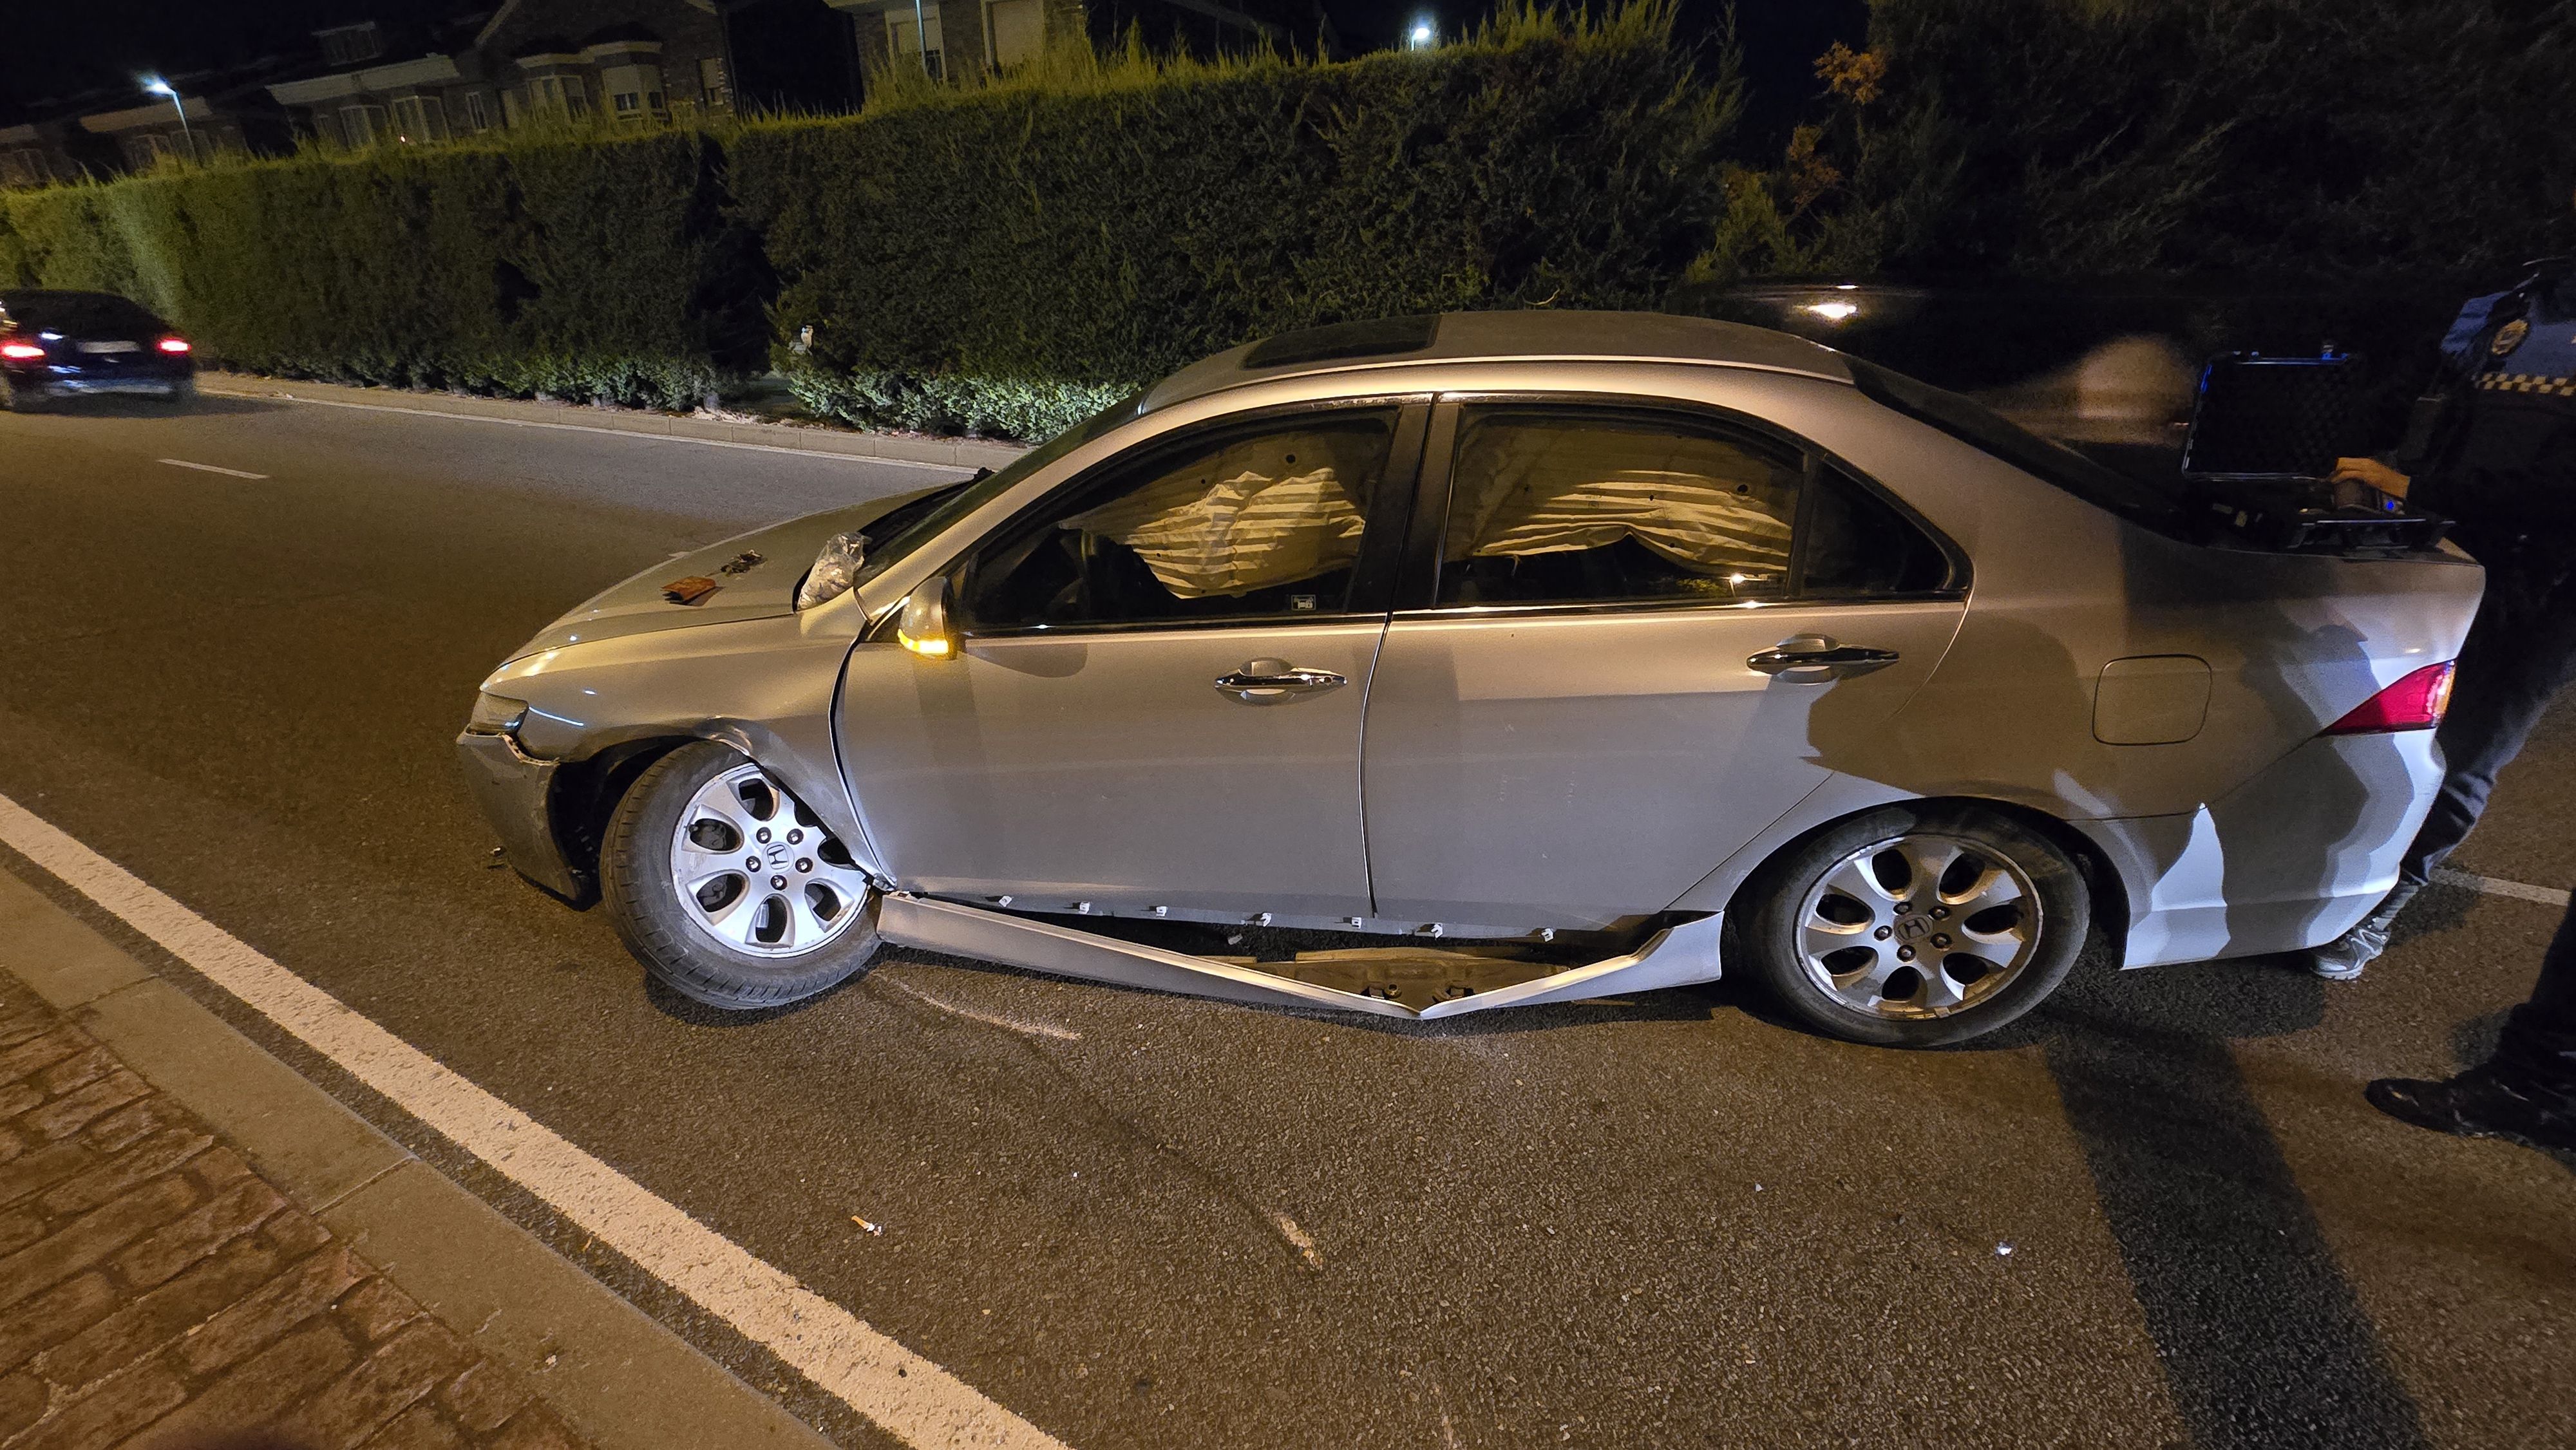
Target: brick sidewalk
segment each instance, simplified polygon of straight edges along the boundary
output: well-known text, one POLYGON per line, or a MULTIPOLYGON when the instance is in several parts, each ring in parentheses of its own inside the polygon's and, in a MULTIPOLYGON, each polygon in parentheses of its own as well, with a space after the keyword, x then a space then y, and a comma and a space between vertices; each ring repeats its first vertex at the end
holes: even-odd
POLYGON ((486 1447, 490 1450, 575 1450, 585 1444, 503 1370, 393 1287, 311 1216, 292 1206, 193 1118, 18 982, 0 974, 0 1450, 327 1450, 486 1447))

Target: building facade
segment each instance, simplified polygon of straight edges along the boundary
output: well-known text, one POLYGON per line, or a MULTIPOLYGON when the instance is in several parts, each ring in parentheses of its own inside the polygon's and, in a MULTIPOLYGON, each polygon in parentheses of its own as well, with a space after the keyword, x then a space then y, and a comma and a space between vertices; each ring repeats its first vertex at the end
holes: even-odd
POLYGON ((495 130, 598 115, 639 124, 733 107, 724 29, 714 0, 506 0, 460 46, 404 60, 389 55, 385 35, 372 23, 316 32, 327 56, 343 66, 320 75, 274 84, 268 92, 295 114, 301 130, 328 142, 350 147, 450 140, 495 130))
POLYGON ((935 0, 827 0, 850 17, 861 66, 869 74, 896 62, 924 66, 936 77, 963 77, 1008 69, 1036 58, 1051 45, 1071 40, 1088 42, 1088 19, 1084 0, 948 0, 944 5, 935 0))

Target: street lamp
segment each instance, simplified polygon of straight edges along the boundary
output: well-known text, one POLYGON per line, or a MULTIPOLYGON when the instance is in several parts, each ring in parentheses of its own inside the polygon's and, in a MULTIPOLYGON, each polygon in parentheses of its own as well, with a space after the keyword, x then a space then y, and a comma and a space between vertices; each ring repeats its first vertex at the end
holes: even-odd
POLYGON ((172 101, 182 129, 183 141, 191 161, 197 159, 192 135, 185 112, 184 101, 177 90, 161 77, 153 76, 144 79, 143 87, 148 93, 169 97, 172 101))
POLYGON ((1436 27, 1428 16, 1417 16, 1407 32, 1407 44, 1409 49, 1422 50, 1433 48, 1437 37, 1436 27))

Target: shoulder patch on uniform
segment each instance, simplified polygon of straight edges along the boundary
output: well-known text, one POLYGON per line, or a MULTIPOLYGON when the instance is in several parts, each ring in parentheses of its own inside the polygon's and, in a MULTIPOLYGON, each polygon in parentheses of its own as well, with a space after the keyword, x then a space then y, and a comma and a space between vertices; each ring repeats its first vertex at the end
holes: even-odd
POLYGON ((2530 332, 2530 324, 2526 319, 2516 318, 2504 324, 2496 333, 2489 347, 2491 355, 2501 358, 2510 354, 2523 342, 2530 332))

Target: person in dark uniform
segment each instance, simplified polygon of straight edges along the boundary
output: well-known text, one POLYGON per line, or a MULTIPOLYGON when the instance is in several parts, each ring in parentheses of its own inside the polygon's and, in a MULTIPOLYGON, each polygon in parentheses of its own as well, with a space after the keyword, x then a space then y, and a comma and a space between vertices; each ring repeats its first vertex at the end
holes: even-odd
POLYGON ((2313 953, 2313 968, 2323 978, 2351 980, 2386 949, 2394 922, 2444 859, 2475 827, 2502 768, 2514 759, 2554 697, 2576 676, 2576 257, 2540 262, 2520 286, 2466 303, 2443 341, 2440 377, 2394 461, 2339 459, 2336 481, 2363 483, 2455 520, 2453 536, 2486 568, 2486 593, 2457 661, 2456 686, 2438 736, 2446 773, 2433 808, 2404 857, 2394 889, 2356 927, 2313 953))
POLYGON ((2467 1137, 2499 1137, 2545 1150, 2576 1151, 2576 902, 2571 904, 2543 958, 2538 984, 2529 1000, 2512 1010, 2492 1058, 2447 1080, 2379 1079, 2367 1085, 2364 1096, 2385 1113, 2416 1125, 2467 1137))

